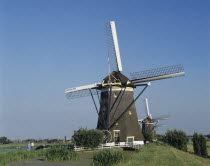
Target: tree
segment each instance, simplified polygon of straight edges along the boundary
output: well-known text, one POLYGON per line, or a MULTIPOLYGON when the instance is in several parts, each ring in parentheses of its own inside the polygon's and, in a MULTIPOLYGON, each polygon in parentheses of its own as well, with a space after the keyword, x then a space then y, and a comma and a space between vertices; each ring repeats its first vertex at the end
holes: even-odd
POLYGON ((156 135, 157 139, 157 140, 162 141, 163 141, 164 137, 164 135, 158 134, 156 135))
POLYGON ((12 142, 11 140, 10 140, 6 137, 0 137, 0 143, 3 144, 8 144, 12 142))
POLYGON ((194 153, 197 155, 201 155, 200 142, 199 138, 200 138, 198 134, 196 133, 194 133, 192 140, 193 141, 193 145, 194 153))
POLYGON ((81 128, 77 131, 74 131, 74 135, 72 137, 73 142, 78 146, 82 146, 91 148, 95 148, 100 145, 103 141, 103 139, 104 135, 102 131, 97 129, 92 129, 90 130, 81 128))
POLYGON ((206 138, 202 135, 200 133, 199 137, 200 149, 201 156, 206 157, 208 156, 206 142, 206 138))
POLYGON ((152 142, 153 140, 153 133, 152 132, 154 131, 147 131, 143 133, 145 144, 148 140, 148 142, 152 142))
POLYGON ((169 145, 173 146, 178 149, 180 150, 187 151, 187 144, 189 140, 185 132, 184 132, 180 130, 168 130, 165 135, 163 139, 164 142, 169 144, 169 145))
POLYGON ((206 139, 202 134, 198 135, 197 133, 194 133, 193 137, 192 141, 193 139, 193 146, 194 152, 195 154, 203 157, 207 157, 208 155, 206 143, 206 139))

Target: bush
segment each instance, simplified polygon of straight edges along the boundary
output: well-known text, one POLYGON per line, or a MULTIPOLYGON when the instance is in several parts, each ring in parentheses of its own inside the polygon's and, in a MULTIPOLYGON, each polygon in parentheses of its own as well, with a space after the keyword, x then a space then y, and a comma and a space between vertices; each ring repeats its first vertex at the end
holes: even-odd
POLYGON ((154 138, 153 137, 153 131, 147 131, 143 133, 145 143, 146 142, 149 141, 147 142, 152 142, 154 138))
POLYGON ((55 139, 49 139, 48 138, 47 143, 58 143, 63 141, 56 139, 55 139))
POLYGON ((96 166, 110 166, 114 164, 118 163, 124 159, 124 156, 122 152, 120 152, 109 150, 103 150, 99 152, 93 154, 93 165, 96 166))
POLYGON ((185 132, 184 132, 180 130, 168 130, 165 135, 163 139, 164 142, 167 143, 172 146, 180 150, 187 151, 187 144, 189 140, 185 132))
POLYGON ((208 156, 207 148, 206 143, 206 139, 203 135, 199 135, 199 137, 200 143, 199 141, 200 145, 200 148, 201 156, 206 157, 208 156))
POLYGON ((0 137, 0 144, 8 144, 13 142, 6 137, 0 137))
POLYGON ((194 153, 197 155, 201 155, 200 145, 199 141, 200 143, 199 137, 197 133, 194 133, 192 140, 193 141, 193 145, 194 153))
POLYGON ((157 140, 162 141, 163 141, 164 137, 164 135, 157 134, 157 136, 156 134, 157 140))
POLYGON ((82 146, 91 148, 95 148, 99 146, 103 141, 104 134, 103 133, 101 130, 93 129, 90 130, 81 128, 81 129, 77 130, 79 131, 74 131, 74 135, 72 137, 74 143, 78 146, 82 146))
POLYGON ((206 139, 202 134, 198 135, 197 133, 194 133, 193 137, 192 141, 193 139, 193 146, 194 152, 195 154, 200 156, 207 157, 208 155, 206 143, 206 139))
POLYGON ((55 161, 70 160, 76 160, 78 158, 78 154, 73 150, 63 146, 55 146, 47 150, 46 151, 44 155, 44 159, 48 161, 55 161))

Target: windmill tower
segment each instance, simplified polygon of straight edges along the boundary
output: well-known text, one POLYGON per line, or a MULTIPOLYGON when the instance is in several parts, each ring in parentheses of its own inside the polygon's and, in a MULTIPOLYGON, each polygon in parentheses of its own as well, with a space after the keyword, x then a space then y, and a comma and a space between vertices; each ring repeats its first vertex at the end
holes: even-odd
POLYGON ((141 120, 138 121, 142 123, 142 132, 145 137, 148 134, 150 134, 152 138, 152 141, 156 141, 157 140, 156 137, 156 129, 161 126, 156 124, 160 121, 158 120, 165 120, 169 118, 167 117, 166 117, 154 118, 156 119, 152 118, 152 116, 149 110, 148 100, 149 99, 145 98, 146 118, 145 118, 141 120))
POLYGON ((80 97, 91 96, 98 115, 98 120, 97 129, 103 130, 106 136, 106 142, 118 142, 122 143, 129 142, 137 144, 143 144, 144 139, 138 121, 135 104, 136 101, 146 89, 150 85, 150 81, 152 81, 180 76, 182 76, 184 73, 182 65, 178 65, 172 66, 156 69, 148 70, 141 72, 136 72, 131 74, 131 79, 122 74, 122 66, 119 48, 116 30, 115 23, 116 22, 112 21, 107 25, 109 36, 110 49, 109 52, 109 75, 104 78, 101 83, 96 83, 89 85, 71 88, 64 90, 70 100, 71 99, 80 97), (140 93, 134 98, 134 88, 141 87, 142 89, 140 93), (94 95, 97 95, 97 99, 100 105, 100 109, 98 109, 94 95))

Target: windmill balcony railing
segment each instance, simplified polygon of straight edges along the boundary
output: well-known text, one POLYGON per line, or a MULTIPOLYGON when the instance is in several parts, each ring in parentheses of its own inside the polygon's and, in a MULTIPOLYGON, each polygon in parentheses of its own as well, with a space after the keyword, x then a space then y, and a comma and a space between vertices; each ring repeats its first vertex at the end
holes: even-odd
MULTIPOLYGON (((108 143, 102 144, 96 148, 94 148, 94 150, 106 149, 111 148, 119 148, 128 147, 138 149, 144 145, 140 144, 125 142, 113 143, 115 142, 111 143, 108 143)), ((89 151, 93 150, 93 148, 84 147, 80 146, 76 146, 75 144, 74 149, 76 151, 89 151)))

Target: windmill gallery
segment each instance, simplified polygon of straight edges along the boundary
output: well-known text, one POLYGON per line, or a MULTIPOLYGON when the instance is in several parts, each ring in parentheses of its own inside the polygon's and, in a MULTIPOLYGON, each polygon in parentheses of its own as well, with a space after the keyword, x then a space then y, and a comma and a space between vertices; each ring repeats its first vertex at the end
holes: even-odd
MULTIPOLYGON (((122 74, 122 67, 120 54, 116 30, 115 23, 116 22, 112 21, 106 25, 108 34, 109 50, 109 58, 110 64, 109 71, 109 75, 104 78, 101 83, 96 83, 89 85, 71 88, 64 90, 68 98, 71 99, 80 97, 91 96, 93 100, 98 116, 97 128, 103 131, 105 135, 104 143, 110 144, 119 143, 123 144, 128 142, 135 144, 144 144, 144 138, 141 130, 145 131, 146 118, 142 122, 143 129, 140 127, 137 115, 135 104, 137 100, 142 94, 150 84, 150 81, 172 78, 184 75, 183 65, 177 65, 165 67, 138 72, 131 73, 131 79, 122 74), (139 87, 143 88, 138 95, 134 98, 134 89, 139 87), (100 109, 97 108, 96 100, 94 97, 95 94, 100 106, 100 109)), ((152 120, 151 115, 148 114, 147 120, 152 120)))

